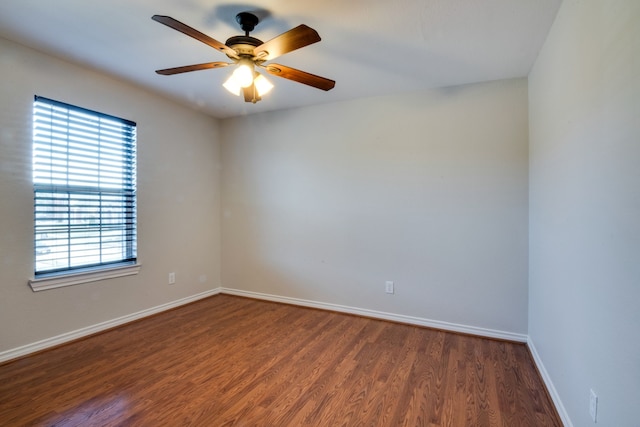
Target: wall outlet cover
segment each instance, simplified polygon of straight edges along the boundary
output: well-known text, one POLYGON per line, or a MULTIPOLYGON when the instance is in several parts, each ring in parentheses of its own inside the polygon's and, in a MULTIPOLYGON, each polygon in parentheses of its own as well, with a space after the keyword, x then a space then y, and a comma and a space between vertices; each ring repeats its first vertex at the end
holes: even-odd
POLYGON ((394 282, 392 281, 386 281, 385 284, 385 292, 389 294, 393 294, 394 292, 394 282))

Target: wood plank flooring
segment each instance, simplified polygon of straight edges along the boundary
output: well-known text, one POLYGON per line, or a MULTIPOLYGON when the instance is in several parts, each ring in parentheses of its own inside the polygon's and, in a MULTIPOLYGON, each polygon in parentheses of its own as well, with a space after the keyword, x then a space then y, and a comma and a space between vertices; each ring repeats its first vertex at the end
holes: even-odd
POLYGON ((218 295, 63 346, 0 366, 0 426, 431 426, 562 426, 524 344, 492 340, 401 324, 226 295, 218 295))

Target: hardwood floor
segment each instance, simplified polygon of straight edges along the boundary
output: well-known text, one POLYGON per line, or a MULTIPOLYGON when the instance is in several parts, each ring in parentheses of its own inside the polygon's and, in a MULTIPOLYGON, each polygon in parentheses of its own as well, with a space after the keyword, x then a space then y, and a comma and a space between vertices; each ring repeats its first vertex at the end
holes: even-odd
POLYGON ((218 295, 84 339, 0 366, 0 426, 401 426, 562 426, 524 344, 492 340, 360 317, 224 295, 218 295))

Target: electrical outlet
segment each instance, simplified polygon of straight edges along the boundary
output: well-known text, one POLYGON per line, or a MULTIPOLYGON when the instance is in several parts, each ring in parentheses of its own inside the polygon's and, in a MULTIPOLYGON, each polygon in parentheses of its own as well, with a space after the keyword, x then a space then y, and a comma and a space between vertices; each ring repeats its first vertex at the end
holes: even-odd
POLYGON ((168 284, 170 285, 175 284, 176 279, 175 276, 175 272, 170 272, 168 278, 168 284))
POLYGON ((597 412, 598 398, 594 391, 591 388, 590 393, 590 397, 589 412, 591 416, 594 423, 598 422, 597 421, 597 412))
POLYGON ((392 281, 386 281, 385 284, 385 292, 389 294, 393 294, 394 292, 394 282, 392 281))

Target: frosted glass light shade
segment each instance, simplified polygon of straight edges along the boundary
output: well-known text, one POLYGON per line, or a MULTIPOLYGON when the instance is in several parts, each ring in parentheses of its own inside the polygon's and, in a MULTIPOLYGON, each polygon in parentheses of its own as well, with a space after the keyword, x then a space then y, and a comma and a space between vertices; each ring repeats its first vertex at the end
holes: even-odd
POLYGON ((259 97, 260 96, 261 97, 266 94, 273 88, 273 84, 262 75, 261 74, 257 74, 257 75, 253 83, 254 83, 256 89, 259 97))
POLYGON ((238 65, 232 76, 239 86, 243 88, 249 87, 252 84, 254 76, 253 65, 252 63, 248 64, 248 63, 241 60, 238 65))
POLYGON ((234 78, 233 73, 226 81, 223 85, 223 87, 229 91, 231 93, 237 96, 239 96, 241 92, 241 87, 234 78))

